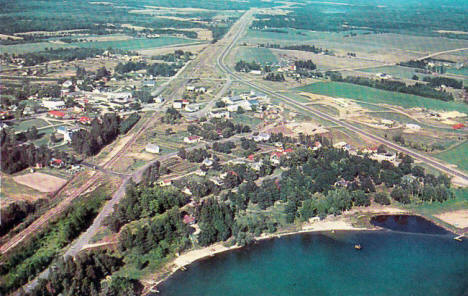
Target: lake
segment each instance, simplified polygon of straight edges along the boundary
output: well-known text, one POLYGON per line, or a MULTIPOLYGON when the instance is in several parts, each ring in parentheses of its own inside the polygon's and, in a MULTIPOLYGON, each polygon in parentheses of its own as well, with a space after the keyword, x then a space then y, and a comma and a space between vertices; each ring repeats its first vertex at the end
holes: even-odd
MULTIPOLYGON (((237 295, 396 295, 419 295, 423 296, 436 295, 450 296, 468 295, 468 243, 455 241, 452 234, 416 233, 406 233, 401 230, 397 232, 389 231, 346 232, 303 234, 289 236, 263 241, 249 247, 222 254, 190 265, 185 272, 179 271, 159 287, 160 295, 220 295, 224 296, 237 295), (362 245, 362 250, 355 250, 354 245, 358 243, 362 245)), ((416 225, 424 226, 422 232, 427 231, 427 221, 406 220, 411 224, 411 231, 418 230, 416 225)))

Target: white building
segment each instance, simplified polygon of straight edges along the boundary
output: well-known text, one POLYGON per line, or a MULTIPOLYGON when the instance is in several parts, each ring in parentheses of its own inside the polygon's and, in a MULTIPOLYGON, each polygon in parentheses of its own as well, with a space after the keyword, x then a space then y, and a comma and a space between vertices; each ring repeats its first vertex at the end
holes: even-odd
POLYGON ((270 134, 265 133, 261 133, 258 135, 253 137, 253 140, 256 142, 268 141, 270 138, 270 134))
POLYGON ((212 110, 211 112, 210 110, 209 117, 212 118, 230 118, 230 112, 226 110, 212 110))
POLYGON ((262 71, 258 70, 252 70, 251 69, 250 74, 257 75, 262 75, 262 71))
POLYGON ((56 101, 48 100, 43 100, 42 103, 44 107, 50 110, 53 110, 65 108, 65 102, 61 100, 56 101))
POLYGON ((413 130, 420 130, 421 128, 419 125, 415 124, 406 124, 406 128, 413 130))
POLYGON ((187 143, 191 144, 196 143, 198 143, 201 139, 201 137, 199 136, 187 136, 189 137, 184 137, 184 142, 187 143))
POLYGON ((156 154, 160 153, 160 147, 158 145, 149 143, 145 147, 145 151, 149 153, 156 154))

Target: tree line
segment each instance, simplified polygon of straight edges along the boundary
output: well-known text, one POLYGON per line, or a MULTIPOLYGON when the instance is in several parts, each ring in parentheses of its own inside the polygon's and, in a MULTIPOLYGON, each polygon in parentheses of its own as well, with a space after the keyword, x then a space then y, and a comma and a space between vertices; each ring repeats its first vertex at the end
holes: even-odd
POLYGON ((441 90, 437 90, 429 85, 421 83, 417 83, 413 85, 407 85, 403 82, 391 80, 386 80, 384 79, 378 80, 362 77, 352 76, 348 76, 343 78, 340 73, 329 73, 328 71, 328 75, 332 81, 343 82, 365 86, 384 90, 397 92, 415 95, 437 99, 445 101, 453 101, 454 99, 452 94, 448 92, 441 90))
POLYGON ((0 266, 0 293, 4 295, 16 290, 35 277, 51 263, 53 259, 59 256, 61 249, 67 245, 74 239, 84 230, 88 228, 97 214, 103 201, 107 197, 102 188, 99 188, 89 195, 74 202, 73 205, 60 215, 56 221, 52 221, 44 230, 38 232, 26 243, 14 249, 2 258, 2 263, 0 266))
POLYGON ((36 146, 32 143, 22 142, 18 139, 18 135, 8 129, 3 129, 0 131, 1 153, 1 170, 8 174, 12 174, 29 167, 33 167, 39 164, 43 166, 48 166, 50 161, 53 157, 62 159, 68 163, 72 163, 76 162, 73 156, 62 151, 52 150, 43 145, 39 147, 36 146))

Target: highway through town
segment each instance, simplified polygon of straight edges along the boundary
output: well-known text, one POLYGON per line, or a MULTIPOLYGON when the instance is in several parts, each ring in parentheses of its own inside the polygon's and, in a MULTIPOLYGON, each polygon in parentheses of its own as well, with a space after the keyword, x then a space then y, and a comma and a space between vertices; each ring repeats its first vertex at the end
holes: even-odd
MULTIPOLYGON (((131 174, 118 174, 121 178, 121 182, 119 188, 115 191, 110 200, 108 200, 102 209, 93 221, 92 225, 73 242, 63 256, 75 256, 84 246, 88 245, 92 238, 98 231, 103 224, 105 218, 113 212, 114 208, 125 195, 125 191, 128 184, 132 179, 136 183, 140 182, 143 174, 146 169, 157 161, 162 162, 177 155, 176 151, 162 156, 149 162, 131 174)), ((115 175, 116 173, 109 169, 110 165, 118 161, 123 154, 128 148, 143 132, 152 122, 152 118, 149 118, 146 122, 135 135, 112 159, 102 166, 97 166, 85 161, 84 165, 95 167, 98 171, 115 175)), ((47 278, 51 268, 47 268, 34 279, 23 287, 27 293, 37 286, 39 279, 47 278)), ((245 29, 245 24, 239 22, 241 26, 234 25, 230 28, 234 30, 239 29, 239 32, 235 33, 233 41, 228 43, 228 47, 232 50, 232 46, 237 41, 238 37, 245 29)), ((238 140, 242 137, 249 136, 245 134, 234 136, 230 138, 221 140, 219 142, 234 140, 238 140)), ((202 142, 185 150, 189 151, 198 148, 204 147, 207 143, 202 142)), ((160 93, 171 84, 169 82, 159 88, 156 95, 160 93)), ((185 65, 176 76, 172 77, 171 81, 173 81, 188 67, 185 65)), ((214 98, 218 98, 227 90, 224 86, 214 98)), ((224 49, 221 54, 224 56, 229 52, 224 49)), ((229 36, 232 31, 225 35, 229 36)), ((20 295, 18 290, 16 295, 20 295)), ((96 181, 93 177, 93 183, 96 181)))
MULTIPOLYGON (((447 174, 461 179, 464 183, 468 184, 468 174, 453 168, 434 159, 433 158, 399 145, 379 136, 370 133, 343 120, 340 120, 326 113, 319 111, 301 103, 276 91, 274 91, 262 85, 256 84, 245 79, 231 70, 225 63, 224 61, 227 56, 243 34, 245 29, 249 25, 249 21, 247 13, 240 19, 243 22, 241 27, 243 30, 239 31, 236 36, 233 43, 227 47, 221 56, 217 60, 218 67, 228 75, 229 75, 238 81, 270 96, 279 98, 288 104, 298 109, 306 111, 315 116, 333 123, 375 141, 385 145, 390 148, 400 152, 402 152, 447 174)), ((434 54, 425 56, 426 58, 434 55, 434 54)))

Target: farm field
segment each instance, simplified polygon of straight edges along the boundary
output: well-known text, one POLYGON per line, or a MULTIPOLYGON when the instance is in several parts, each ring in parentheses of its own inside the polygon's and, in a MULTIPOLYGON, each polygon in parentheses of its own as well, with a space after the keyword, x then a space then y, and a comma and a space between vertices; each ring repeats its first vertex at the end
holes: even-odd
POLYGON ((238 49, 238 53, 236 56, 236 61, 245 60, 243 61, 253 62, 257 62, 261 64, 272 64, 278 62, 278 61, 277 57, 273 54, 271 50, 267 48, 247 47, 241 47, 238 49))
POLYGON ((376 73, 385 73, 391 75, 396 78, 412 79, 413 75, 417 75, 421 81, 423 76, 428 76, 420 73, 416 73, 414 68, 405 67, 399 66, 384 66, 382 67, 377 67, 364 69, 360 69, 359 71, 378 74, 376 73))
POLYGON ((173 37, 162 37, 154 39, 138 38, 126 40, 112 41, 93 42, 81 43, 71 43, 71 45, 84 48, 100 48, 105 49, 110 47, 113 48, 125 50, 137 50, 150 48, 157 47, 161 47, 171 45, 189 43, 193 42, 197 42, 197 40, 173 37))
POLYGON ((54 176, 38 172, 33 172, 35 173, 31 173, 14 177, 14 180, 18 183, 27 186, 36 190, 44 193, 53 192, 57 190, 67 182, 67 180, 54 176))
POLYGON ((17 183, 11 175, 3 174, 2 172, 1 177, 1 188, 0 197, 2 201, 2 207, 12 202, 23 200, 26 201, 34 201, 38 199, 43 198, 47 195, 30 187, 22 184, 17 183))
POLYGON ((464 67, 459 69, 453 68, 451 68, 447 69, 447 73, 451 73, 452 74, 466 76, 468 79, 468 67, 464 67))
POLYGON ((459 168, 463 170, 468 171, 468 141, 465 141, 465 142, 449 150, 440 153, 435 155, 437 158, 441 159, 450 163, 456 164, 459 168))
POLYGON ((125 40, 107 41, 85 42, 78 42, 66 44, 62 44, 46 42, 31 43, 12 45, 0 45, 0 53, 21 54, 32 52, 42 51, 46 49, 69 48, 81 47, 82 48, 99 48, 106 49, 110 47, 115 49, 130 50, 138 50, 180 44, 185 44, 195 42, 199 42, 198 40, 181 38, 168 36, 169 37, 162 37, 154 39, 138 38, 125 40))
POLYGON ((461 112, 468 113, 468 105, 454 102, 446 102, 439 100, 433 99, 407 94, 387 91, 353 84, 338 82, 318 82, 303 87, 297 88, 297 90, 335 97, 341 97, 353 99, 369 103, 398 105, 404 108, 410 108, 419 107, 437 110, 456 110, 461 112))

